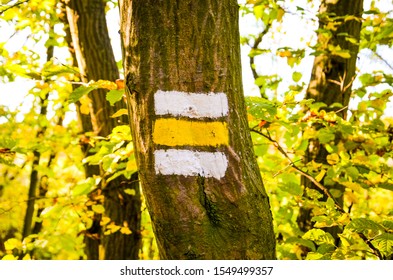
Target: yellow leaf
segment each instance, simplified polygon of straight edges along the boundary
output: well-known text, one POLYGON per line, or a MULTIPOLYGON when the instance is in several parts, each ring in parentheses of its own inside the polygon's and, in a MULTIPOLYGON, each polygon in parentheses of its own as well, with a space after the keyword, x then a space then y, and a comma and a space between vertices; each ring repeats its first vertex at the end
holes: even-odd
POLYGON ((285 13, 285 10, 280 7, 279 8, 277 12, 277 21, 280 22, 281 22, 283 17, 285 13))
POLYGON ((283 51, 279 51, 278 54, 280 57, 290 57, 292 55, 291 51, 287 50, 281 50, 283 51))
POLYGON ((58 135, 60 135, 67 132, 67 129, 64 127, 60 125, 55 125, 53 129, 55 134, 58 135))
POLYGON ((122 227, 120 230, 121 233, 124 234, 128 235, 132 233, 130 229, 127 227, 122 227))
POLYGON ((115 118, 123 115, 128 115, 128 110, 126 109, 121 109, 119 110, 112 115, 111 118, 115 118))
POLYGON ((107 230, 111 232, 109 233, 113 233, 119 230, 121 227, 117 225, 112 222, 112 223, 107 226, 107 230))
POLYGON ((359 183, 353 182, 341 182, 341 184, 342 184, 346 187, 352 190, 356 191, 360 191, 362 188, 362 187, 359 183))
POLYGON ((126 167, 126 171, 132 171, 137 169, 137 167, 135 161, 136 160, 129 160, 127 163, 126 167))
POLYGON ((118 87, 116 83, 106 80, 98 80, 97 82, 93 81, 89 83, 89 86, 97 87, 98 88, 102 88, 110 90, 118 89, 116 88, 118 87))
POLYGON ((326 173, 326 170, 321 170, 321 172, 314 178, 319 182, 322 180, 326 173))
POLYGON ((341 51, 333 52, 334 55, 339 56, 343 58, 347 59, 351 58, 351 53, 350 55, 349 51, 346 51, 345 50, 341 51))
POLYGON ((348 214, 346 213, 342 215, 338 218, 337 223, 342 225, 346 225, 350 222, 350 218, 348 214))
POLYGON ((3 260, 18 260, 18 258, 10 254, 5 255, 2 259, 3 260))
POLYGON ((92 209, 95 213, 101 214, 105 212, 105 209, 103 205, 94 205, 93 204, 92 209))
POLYGON ((338 163, 339 161, 339 155, 336 153, 332 154, 331 154, 326 157, 327 158, 327 162, 331 165, 334 165, 338 163))
POLYGON ((340 23, 336 22, 329 22, 326 26, 325 28, 329 30, 336 31, 338 27, 339 24, 340 26, 340 23))
POLYGON ((90 109, 91 99, 86 95, 85 95, 79 100, 81 104, 80 109, 81 113, 87 115, 90 113, 90 109))
POLYGON ((109 223, 111 220, 109 217, 102 217, 101 222, 100 220, 100 225, 103 226, 109 223))
POLYGON ((21 259, 24 260, 31 260, 31 256, 28 254, 27 254, 21 259))
POLYGON ((20 246, 21 244, 21 243, 18 239, 14 238, 11 238, 6 241, 5 241, 4 245, 6 250, 9 251, 7 250, 12 250, 20 246))
POLYGON ((313 160, 312 162, 311 160, 312 167, 313 169, 317 169, 321 167, 322 165, 322 163, 318 163, 313 160))
POLYGON ((125 189, 124 192, 129 195, 135 195, 136 193, 137 192, 133 189, 125 189))

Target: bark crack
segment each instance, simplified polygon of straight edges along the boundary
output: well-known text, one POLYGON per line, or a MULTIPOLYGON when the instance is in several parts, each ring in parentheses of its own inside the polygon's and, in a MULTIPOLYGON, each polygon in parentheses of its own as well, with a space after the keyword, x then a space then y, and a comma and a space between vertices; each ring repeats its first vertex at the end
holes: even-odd
POLYGON ((221 219, 218 213, 218 209, 216 203, 212 201, 205 189, 205 177, 199 174, 197 180, 199 188, 200 194, 200 200, 201 204, 204 208, 209 219, 209 220, 213 226, 219 226, 221 219))

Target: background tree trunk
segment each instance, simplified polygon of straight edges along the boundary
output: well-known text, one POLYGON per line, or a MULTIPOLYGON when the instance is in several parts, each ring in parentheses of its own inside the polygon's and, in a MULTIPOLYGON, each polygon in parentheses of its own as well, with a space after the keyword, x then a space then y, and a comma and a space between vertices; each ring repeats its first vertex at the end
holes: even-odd
MULTIPOLYGON (((317 102, 322 102, 326 104, 322 109, 328 111, 337 111, 341 109, 338 114, 345 119, 347 115, 347 108, 351 96, 352 84, 356 74, 356 62, 359 49, 358 44, 352 43, 360 41, 361 20, 363 9, 363 0, 346 0, 332 1, 322 0, 319 10, 319 32, 317 46, 317 50, 321 53, 315 57, 310 81, 306 96, 307 99, 313 99, 317 102), (338 47, 343 51, 348 51, 351 57, 347 58, 336 54, 331 50, 338 47), (342 106, 329 107, 335 103, 340 103, 342 106), (332 23, 338 24, 332 28, 332 23)), ((309 144, 309 148, 306 154, 306 163, 312 161, 327 164, 326 157, 329 154, 321 143, 316 139, 310 139, 309 144)), ((312 216, 311 209, 307 209, 301 208, 298 219, 299 226, 304 232, 312 228, 312 224, 311 220, 312 216)), ((308 179, 302 176, 302 184, 307 188, 319 189, 308 179)), ((325 186, 330 190, 335 189, 343 193, 344 189, 341 185, 336 184, 331 186, 325 186)), ((336 238, 340 230, 336 227, 329 230, 336 238)), ((336 197, 338 203, 343 206, 343 195, 336 197)), ((336 135, 336 142, 340 142, 340 136, 336 135)))
MULTIPOLYGON (((38 184, 39 186, 40 179, 38 171, 40 164, 41 152, 37 150, 33 150, 33 155, 32 170, 30 175, 30 179, 28 195, 27 204, 22 234, 22 240, 31 234, 32 234, 34 218, 35 211, 36 199, 38 194, 37 189, 38 184)), ((43 97, 39 97, 39 104, 40 108, 39 118, 47 119, 47 107, 49 92, 43 97)), ((53 52, 54 48, 52 45, 48 45, 46 54, 47 54, 46 62, 50 62, 53 57, 53 52)), ((36 134, 36 138, 41 138, 45 137, 45 133, 47 128, 46 126, 41 126, 38 130, 36 134)), ((52 26, 49 28, 53 28, 52 26)))
POLYGON ((162 259, 275 259, 275 240, 269 203, 255 158, 247 122, 244 98, 242 90, 237 2, 233 0, 165 1, 140 1, 122 0, 120 5, 121 13, 121 31, 125 53, 124 66, 132 114, 132 130, 140 177, 162 259), (171 104, 171 96, 160 104, 159 98, 169 93, 187 100, 193 99, 189 93, 200 93, 199 97, 206 98, 205 105, 210 102, 207 95, 222 99, 217 110, 223 109, 220 116, 208 116, 197 118, 199 102, 180 105, 175 99, 173 109, 183 111, 171 116, 168 112, 158 112, 158 106, 171 104), (201 155, 210 155, 212 162, 220 157, 225 173, 220 170, 209 171, 201 155), (172 164, 168 158, 172 156, 178 164, 172 164), (183 159, 175 156, 187 154, 183 159))
MULTIPOLYGON (((101 257, 105 259, 138 259, 138 255, 141 244, 140 227, 140 218, 141 204, 138 180, 134 178, 129 180, 121 176, 103 186, 105 214, 117 225, 122 226, 125 222, 132 231, 132 235, 126 235, 118 232, 108 235, 103 235, 100 225, 100 218, 98 214, 86 238, 86 252, 89 259, 97 259, 101 257), (135 189, 135 195, 131 196, 124 193, 124 189, 135 189), (103 256, 99 256, 98 246, 102 244, 104 251, 103 256)), ((72 0, 66 1, 67 7, 67 15, 74 49, 83 83, 98 79, 114 81, 120 77, 111 45, 106 24, 105 13, 105 2, 101 0, 93 0, 77 1, 72 0)), ((100 89, 89 94, 89 98, 92 100, 90 114, 91 126, 95 135, 106 137, 111 133, 113 128, 119 125, 128 123, 127 118, 123 118, 118 122, 119 118, 110 118, 119 109, 127 107, 125 103, 121 101, 112 106, 106 100, 106 90, 100 89)), ((95 166, 91 171, 88 165, 86 174, 90 176, 98 173, 95 166)), ((85 128, 90 127, 87 123, 85 128)))

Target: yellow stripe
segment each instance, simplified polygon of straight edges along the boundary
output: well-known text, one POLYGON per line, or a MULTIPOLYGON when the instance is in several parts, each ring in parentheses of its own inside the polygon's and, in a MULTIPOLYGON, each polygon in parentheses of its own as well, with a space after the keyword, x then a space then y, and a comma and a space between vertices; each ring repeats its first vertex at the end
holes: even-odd
POLYGON ((157 144, 169 146, 182 146, 186 145, 195 146, 214 146, 227 145, 229 144, 227 124, 223 122, 199 122, 184 120, 179 120, 171 118, 167 119, 161 118, 163 119, 157 119, 154 126, 153 137, 154 142, 157 144))

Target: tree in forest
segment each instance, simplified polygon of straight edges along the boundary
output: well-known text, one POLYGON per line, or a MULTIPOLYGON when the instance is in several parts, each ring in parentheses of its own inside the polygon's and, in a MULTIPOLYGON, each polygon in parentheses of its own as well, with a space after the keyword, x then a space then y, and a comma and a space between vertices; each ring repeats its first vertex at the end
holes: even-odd
POLYGON ((166 0, 159 3, 152 1, 128 1, 121 1, 121 33, 125 51, 124 64, 127 90, 131 108, 131 122, 141 183, 153 224, 161 258, 167 259, 275 259, 275 240, 269 203, 254 156, 248 126, 242 89, 238 21, 238 5, 234 0, 193 2, 166 0))
MULTIPOLYGON (((109 176, 104 174, 105 170, 95 165, 86 164, 86 176, 103 175, 100 187, 91 194, 93 202, 104 205, 105 212, 94 214, 93 223, 87 231, 85 239, 88 259, 99 259, 99 246, 103 246, 104 252, 102 259, 137 259, 141 245, 140 226, 140 219, 141 205, 138 179, 134 175, 131 180, 121 176, 109 181, 109 176), (109 234, 104 234, 101 217, 104 213, 115 225, 124 225, 132 230, 128 233, 116 232, 109 234), (125 193, 126 189, 134 191, 132 195, 125 193), (103 201, 99 200, 94 197, 103 197, 103 201)), ((80 79, 85 83, 102 80, 115 82, 119 77, 119 73, 111 45, 105 18, 105 2, 100 0, 76 1, 65 1, 67 18, 72 42, 68 42, 73 48, 80 73, 80 79)), ((116 118, 112 117, 118 110, 126 108, 126 104, 122 99, 112 105, 106 100, 108 90, 102 88, 94 90, 84 97, 89 109, 88 114, 82 112, 79 106, 79 115, 84 133, 92 132, 96 136, 108 137, 117 125, 127 125, 128 119, 123 115, 116 118)), ((82 143, 86 156, 91 155, 91 146, 89 142, 82 143)))
MULTIPOLYGON (((318 39, 316 49, 316 55, 313 66, 312 73, 305 98, 314 100, 314 102, 321 102, 326 104, 319 109, 327 111, 335 111, 344 119, 346 119, 348 108, 352 90, 352 86, 356 76, 356 63, 359 49, 360 33, 362 20, 363 4, 363 0, 345 1, 342 0, 333 2, 329 1, 322 1, 319 10, 319 20, 318 39)), ((328 153, 323 143, 316 138, 309 140, 309 145, 305 160, 307 164, 312 161, 319 163, 327 163, 327 157, 328 153)), ((343 195, 344 187, 339 184, 325 184, 326 189, 321 189, 312 182, 308 178, 303 176, 302 183, 306 188, 313 188, 323 192, 326 200, 328 198, 326 194, 331 192, 335 193, 335 197, 329 196, 337 201, 337 207, 343 207, 343 195)), ((310 209, 302 209, 298 218, 299 227, 303 230, 307 230, 311 229, 311 213, 310 209)), ((343 140, 337 134, 333 142, 338 143, 343 140)), ((334 227, 333 232, 337 239, 337 232, 340 228, 334 227)), ((317 125, 315 129, 323 128, 317 125)))

